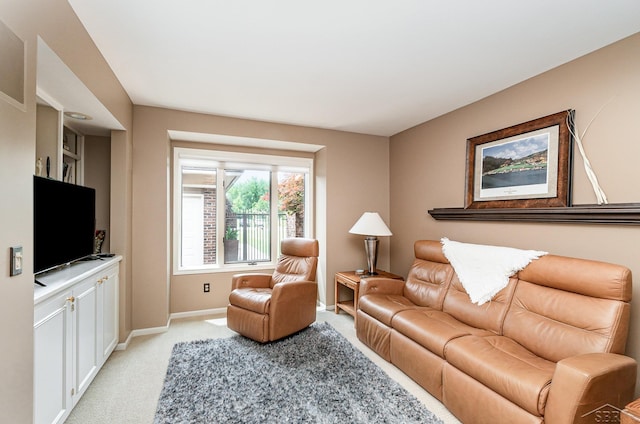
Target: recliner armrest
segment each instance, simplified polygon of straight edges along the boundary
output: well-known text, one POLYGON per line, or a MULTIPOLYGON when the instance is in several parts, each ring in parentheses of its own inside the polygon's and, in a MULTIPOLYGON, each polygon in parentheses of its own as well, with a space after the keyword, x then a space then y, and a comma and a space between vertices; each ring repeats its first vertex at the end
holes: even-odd
POLYGON ((313 281, 292 281, 288 282, 281 282, 274 285, 270 302, 269 311, 269 323, 271 340, 275 340, 280 338, 307 326, 314 322, 316 318, 317 283, 313 281))
POLYGON ((398 295, 402 295, 405 283, 404 280, 379 277, 368 278, 362 278, 360 281, 359 296, 361 297, 367 294, 379 294, 398 295))
POLYGON ((568 358, 558 362, 551 384, 545 411, 545 422, 562 424, 581 423, 595 423, 596 414, 608 411, 615 413, 623 409, 625 405, 633 399, 635 387, 637 368, 637 362, 632 358, 622 355, 610 353, 591 353, 568 358))
POLYGON ((234 290, 238 288, 269 288, 270 286, 272 275, 264 273, 244 273, 242 274, 237 274, 232 276, 232 286, 231 290, 234 290))
POLYGON ((290 281, 288 282, 282 282, 275 284, 273 288, 271 301, 272 303, 291 298, 295 299, 304 293, 313 292, 314 294, 314 300, 317 295, 317 283, 312 281, 290 281))

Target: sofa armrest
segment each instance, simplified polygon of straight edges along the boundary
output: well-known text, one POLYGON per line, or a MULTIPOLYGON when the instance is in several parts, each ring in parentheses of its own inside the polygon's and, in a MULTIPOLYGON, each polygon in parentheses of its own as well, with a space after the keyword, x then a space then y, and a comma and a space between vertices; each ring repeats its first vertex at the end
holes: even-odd
POLYGON ((591 353, 568 358, 558 362, 551 384, 545 411, 545 422, 562 424, 581 423, 594 423, 599 413, 618 414, 633 399, 635 387, 637 368, 637 362, 633 359, 623 355, 608 353, 591 353))
POLYGON ((237 274, 232 276, 232 286, 231 290, 234 290, 238 288, 269 288, 270 286, 272 274, 260 273, 245 273, 243 274, 237 274))
POLYGON ((359 295, 361 297, 367 294, 377 294, 398 295, 402 295, 405 283, 404 280, 379 277, 375 277, 371 278, 363 278, 360 280, 359 295))

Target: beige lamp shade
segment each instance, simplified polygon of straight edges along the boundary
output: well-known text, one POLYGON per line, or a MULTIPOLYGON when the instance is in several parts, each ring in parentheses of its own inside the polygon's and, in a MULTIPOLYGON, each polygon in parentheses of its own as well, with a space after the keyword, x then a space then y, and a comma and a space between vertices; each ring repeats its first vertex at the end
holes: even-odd
POLYGON ((380 216, 377 212, 365 212, 349 231, 349 233, 362 235, 375 236, 392 236, 391 232, 380 216))

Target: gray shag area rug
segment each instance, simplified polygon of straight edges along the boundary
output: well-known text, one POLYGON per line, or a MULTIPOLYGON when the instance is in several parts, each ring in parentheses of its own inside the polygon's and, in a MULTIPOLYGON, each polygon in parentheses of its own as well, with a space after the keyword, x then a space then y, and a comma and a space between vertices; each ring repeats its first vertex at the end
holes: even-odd
POLYGON ((154 423, 397 423, 443 423, 436 416, 363 354, 327 323, 316 323, 294 335, 276 342, 261 344, 240 336, 230 338, 178 343, 174 346, 163 388, 158 403, 154 423))

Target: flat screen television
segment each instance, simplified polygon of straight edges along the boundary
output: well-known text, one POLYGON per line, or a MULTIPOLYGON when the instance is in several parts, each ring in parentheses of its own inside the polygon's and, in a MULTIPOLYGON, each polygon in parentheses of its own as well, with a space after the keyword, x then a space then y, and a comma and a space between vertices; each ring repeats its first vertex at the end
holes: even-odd
POLYGON ((95 224, 95 190, 90 188, 41 177, 34 176, 34 273, 37 274, 81 259, 93 254, 94 250, 95 224))

